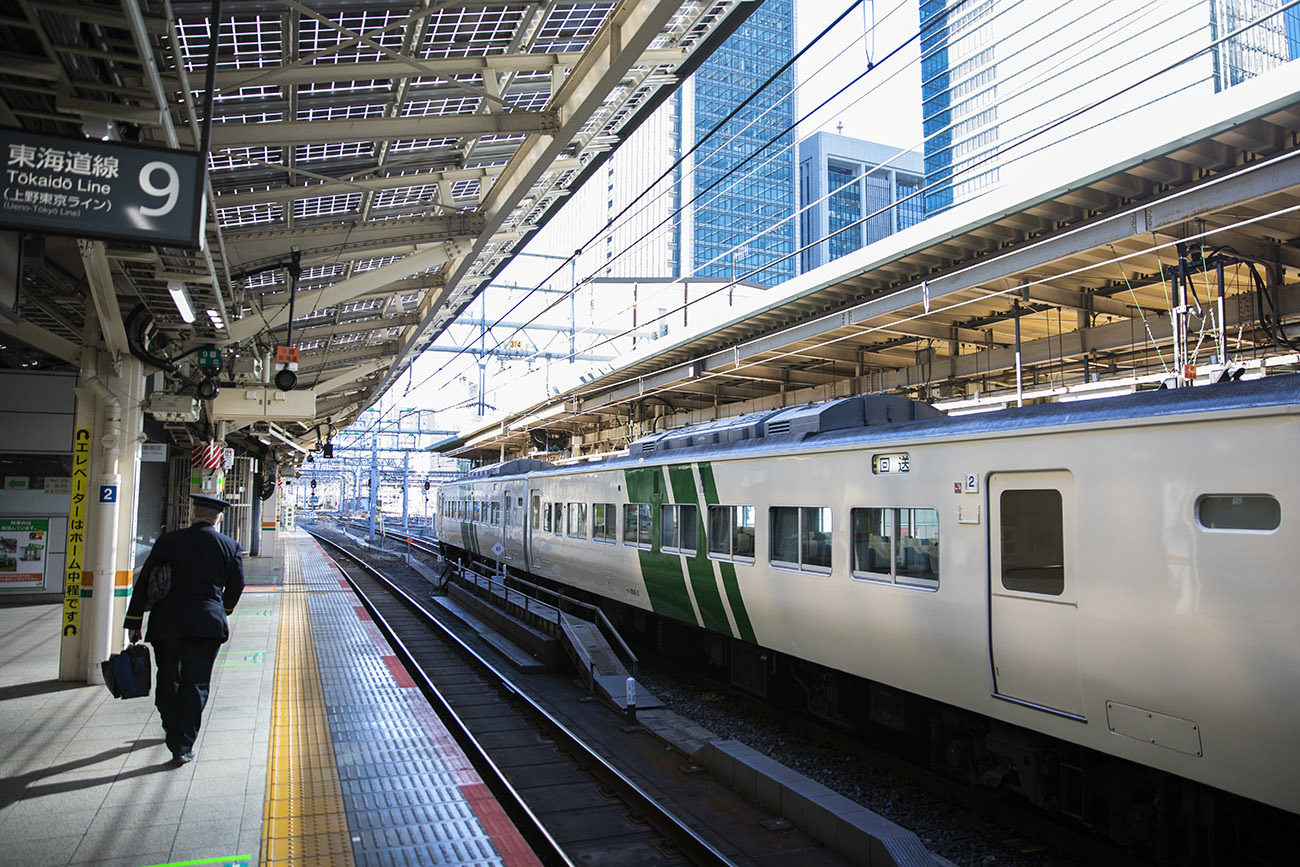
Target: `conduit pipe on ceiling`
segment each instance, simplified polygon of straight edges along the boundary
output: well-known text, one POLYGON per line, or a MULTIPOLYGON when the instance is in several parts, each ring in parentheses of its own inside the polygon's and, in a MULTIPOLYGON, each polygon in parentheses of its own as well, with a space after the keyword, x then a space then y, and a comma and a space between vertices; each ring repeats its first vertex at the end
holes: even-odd
MULTIPOLYGON (((95 560, 90 564, 93 581, 90 639, 85 658, 88 684, 103 683, 100 662, 108 659, 112 651, 113 619, 113 606, 116 578, 117 544, 121 499, 119 495, 112 497, 112 502, 98 502, 97 509, 100 525, 95 560)), ((115 493, 121 490, 119 469, 122 415, 121 401, 98 376, 98 348, 86 345, 83 349, 82 382, 104 403, 104 426, 100 442, 100 486, 111 485, 115 493)))

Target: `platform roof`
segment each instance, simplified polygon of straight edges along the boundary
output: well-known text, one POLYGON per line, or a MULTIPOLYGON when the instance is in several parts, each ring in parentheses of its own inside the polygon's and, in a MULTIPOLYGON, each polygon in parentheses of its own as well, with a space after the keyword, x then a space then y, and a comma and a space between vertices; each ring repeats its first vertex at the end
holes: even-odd
POLYGON ((1171 118, 1130 139, 1079 152, 1060 146, 1059 170, 956 207, 770 290, 771 300, 704 334, 634 356, 617 369, 525 410, 443 442, 437 450, 478 464, 527 455, 562 460, 611 452, 652 431, 861 393, 896 392, 958 411, 994 408, 1008 403, 1068 399, 1099 391, 1155 388, 1174 378, 1174 277, 1181 257, 1191 265, 1186 362, 1195 364, 1194 378, 1223 376, 1216 345, 1222 329, 1229 373, 1300 370, 1300 94, 1292 73, 1243 87, 1223 115, 1171 118), (1225 309, 1218 311, 1216 255, 1225 261, 1225 309))
MULTIPOLYGON (((139 241, 87 239, 43 233, 21 251, 27 269, 16 318, 0 316, 0 366, 44 370, 79 365, 87 331, 116 359, 131 353, 176 371, 182 392, 192 393, 201 375, 184 364, 202 346, 257 359, 290 341, 301 350, 296 391, 310 394, 311 412, 276 421, 286 439, 312 446, 322 425, 339 429, 372 403, 449 324, 625 136, 757 6, 741 0, 518 0, 472 3, 333 0, 324 3, 163 0, 12 1, 0 23, 0 127, 75 140, 101 137, 195 153, 210 141, 201 249, 139 241), (170 292, 182 282, 198 317, 185 323, 170 292), (296 284, 290 336, 290 292, 296 284)), ((223 416, 220 404, 210 403, 201 422, 168 426, 175 440, 207 439, 223 416)))

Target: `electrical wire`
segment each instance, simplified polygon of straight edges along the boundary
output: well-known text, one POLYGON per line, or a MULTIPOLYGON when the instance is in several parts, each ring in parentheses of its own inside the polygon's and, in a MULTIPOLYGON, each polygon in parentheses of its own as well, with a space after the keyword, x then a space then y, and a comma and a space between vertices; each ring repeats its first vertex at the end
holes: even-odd
MULTIPOLYGON (((1040 135, 1041 135, 1047 131, 1056 127, 1075 117, 1076 117, 1089 110, 1133 88, 1152 79, 1153 78, 1170 70, 1185 61, 1185 59, 1181 59, 1172 64, 1165 67, 1128 86, 1128 87, 1120 91, 1116 94, 1111 94, 1103 98, 1092 103, 1090 103, 1081 108, 1068 113, 1054 122, 1048 124, 1037 130, 1022 136, 1013 142, 1009 147, 1015 147, 1040 135)), ((1258 25, 1261 22, 1252 22, 1252 23, 1245 25, 1229 34, 1217 40, 1210 45, 1199 49, 1191 56, 1193 56, 1202 52, 1208 50, 1228 39, 1238 35, 1250 27, 1258 25)), ((422 384, 441 371, 436 371, 423 379, 422 379, 420 384, 422 384)), ((547 279, 556 275, 564 266, 563 264, 552 273, 547 279)), ((1294 2, 1288 4, 1284 9, 1297 4, 1300 0, 1294 0, 1294 2)), ((518 308, 519 304, 518 303, 509 310, 506 315, 518 308)), ((516 329, 516 331, 511 334, 516 333, 521 329, 516 329)), ((759 272, 757 270, 754 272, 750 272, 751 274, 759 272)), ((504 316, 503 318, 498 321, 504 321, 504 316)), ((535 321, 536 317, 535 318, 530 321, 535 321)), ((822 107, 819 105, 818 110, 822 107)), ((564 263, 567 264, 568 260, 564 263)), ((442 368, 445 369, 446 365, 442 368)), ((1035 86, 1039 86, 1037 83, 1035 86)), ((706 190, 712 188, 706 188, 706 190)), ((820 241, 825 239, 819 239, 820 241)), ((549 305, 552 307, 555 305, 549 305)), ((1266 18, 1270 16, 1265 16, 1266 18)), ((454 361, 453 357, 452 361, 454 361)))

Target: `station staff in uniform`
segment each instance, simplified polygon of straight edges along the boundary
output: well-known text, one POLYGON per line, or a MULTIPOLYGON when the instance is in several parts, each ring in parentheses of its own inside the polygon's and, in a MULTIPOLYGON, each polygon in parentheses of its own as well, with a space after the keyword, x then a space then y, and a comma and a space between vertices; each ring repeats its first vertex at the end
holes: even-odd
POLYGON ((243 553, 239 543, 219 531, 223 513, 230 504, 215 496, 192 494, 192 526, 162 535, 148 555, 129 603, 124 624, 133 642, 140 640, 145 601, 144 582, 156 566, 171 564, 171 590, 150 610, 146 640, 153 645, 157 672, 155 698, 168 746, 177 765, 194 761, 194 746, 208 695, 211 676, 220 645, 230 637, 227 617, 235 608, 244 588, 243 553))

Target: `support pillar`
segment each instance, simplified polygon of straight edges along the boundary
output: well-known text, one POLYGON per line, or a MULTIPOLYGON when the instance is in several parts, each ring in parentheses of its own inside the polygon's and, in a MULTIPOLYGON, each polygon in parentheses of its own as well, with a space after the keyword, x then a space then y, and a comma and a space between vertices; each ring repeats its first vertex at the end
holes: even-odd
MULTIPOLYGON (((133 577, 135 524, 137 506, 142 415, 140 408, 144 394, 143 364, 130 356, 119 360, 115 372, 111 372, 110 359, 91 346, 83 353, 82 386, 76 389, 77 403, 74 425, 74 502, 69 527, 70 548, 65 573, 65 594, 59 669, 59 680, 103 683, 100 663, 124 645, 121 622, 133 577), (79 564, 80 585, 72 580, 79 564)), ((90 334, 98 326, 89 322, 90 334)))

